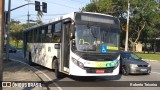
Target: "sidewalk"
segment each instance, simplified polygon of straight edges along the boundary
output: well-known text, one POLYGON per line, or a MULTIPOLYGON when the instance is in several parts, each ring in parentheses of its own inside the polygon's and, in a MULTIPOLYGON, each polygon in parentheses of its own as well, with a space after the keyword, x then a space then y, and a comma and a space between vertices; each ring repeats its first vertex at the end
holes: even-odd
MULTIPOLYGON (((16 83, 22 83, 27 81, 27 83, 36 83, 40 81, 43 81, 30 69, 32 68, 28 66, 19 62, 13 61, 7 61, 3 60, 3 81, 7 82, 11 82, 15 81, 13 82, 19 81, 16 83)), ((47 87, 39 87, 42 86, 46 86, 42 84, 43 85, 39 85, 41 84, 41 82, 37 84, 37 87, 31 87, 29 88, 24 86, 23 88, 19 87, 9 88, 11 87, 3 87, 3 90, 47 90, 47 87)), ((14 86, 16 85, 11 85, 14 86)))

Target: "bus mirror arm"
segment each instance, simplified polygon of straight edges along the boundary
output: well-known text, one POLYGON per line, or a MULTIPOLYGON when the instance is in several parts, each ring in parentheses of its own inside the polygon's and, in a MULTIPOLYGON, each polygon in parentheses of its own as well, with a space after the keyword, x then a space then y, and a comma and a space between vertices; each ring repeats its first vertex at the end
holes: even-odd
POLYGON ((68 18, 64 20, 63 23, 64 24, 71 23, 71 19, 69 18, 68 18))
POLYGON ((70 33, 70 40, 74 39, 75 37, 76 36, 72 33, 70 33))
POLYGON ((56 49, 60 49, 60 44, 55 44, 54 47, 56 49))
POLYGON ((73 22, 70 28, 70 38, 69 36, 70 40, 75 39, 75 30, 74 32, 75 28, 74 27, 73 28, 74 24, 73 22))

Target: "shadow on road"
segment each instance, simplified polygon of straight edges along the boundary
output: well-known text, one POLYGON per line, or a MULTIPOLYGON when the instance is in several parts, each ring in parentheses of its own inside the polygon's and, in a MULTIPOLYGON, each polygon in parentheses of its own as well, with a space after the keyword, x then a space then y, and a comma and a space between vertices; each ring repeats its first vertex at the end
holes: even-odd
MULTIPOLYGON (((61 87, 106 87, 106 85, 111 85, 113 82, 117 84, 119 83, 114 81, 121 79, 119 78, 121 78, 121 75, 113 76, 105 76, 101 77, 103 76, 94 77, 96 76, 92 77, 94 76, 90 77, 78 76, 69 76, 67 75, 65 76, 71 80, 67 80, 69 81, 64 80, 64 78, 59 79, 55 79, 52 81, 56 83, 61 87)), ((51 84, 50 82, 47 82, 47 84, 51 84)), ((51 85, 47 85, 49 86, 51 85)))
POLYGON ((32 70, 28 69, 28 67, 26 67, 26 65, 19 63, 21 62, 17 62, 10 60, 3 60, 3 71, 6 72, 15 72, 13 73, 20 71, 24 72, 28 72, 32 70))
POLYGON ((121 78, 121 75, 118 75, 114 76, 89 76, 91 77, 85 76, 66 76, 69 78, 75 81, 86 82, 95 82, 99 81, 99 82, 103 81, 107 81, 118 80, 121 78))

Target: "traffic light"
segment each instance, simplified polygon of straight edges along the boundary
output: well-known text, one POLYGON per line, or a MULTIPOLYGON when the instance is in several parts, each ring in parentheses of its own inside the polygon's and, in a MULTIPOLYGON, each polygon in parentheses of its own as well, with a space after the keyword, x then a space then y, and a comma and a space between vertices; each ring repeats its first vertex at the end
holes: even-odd
POLYGON ((42 12, 47 13, 47 3, 43 2, 42 3, 42 12))
POLYGON ((35 1, 35 9, 36 11, 40 11, 40 2, 39 1, 35 1))

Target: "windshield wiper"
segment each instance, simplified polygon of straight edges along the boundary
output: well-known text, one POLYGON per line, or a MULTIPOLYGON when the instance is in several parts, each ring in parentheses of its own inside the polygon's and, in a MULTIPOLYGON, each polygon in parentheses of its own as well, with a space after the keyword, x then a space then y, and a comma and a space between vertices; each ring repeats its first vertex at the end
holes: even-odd
POLYGON ((98 45, 97 41, 97 37, 93 32, 92 30, 94 29, 90 28, 92 36, 93 36, 95 40, 95 44, 98 45))

